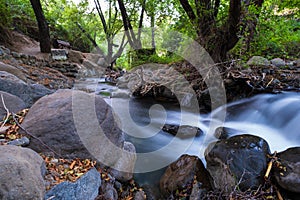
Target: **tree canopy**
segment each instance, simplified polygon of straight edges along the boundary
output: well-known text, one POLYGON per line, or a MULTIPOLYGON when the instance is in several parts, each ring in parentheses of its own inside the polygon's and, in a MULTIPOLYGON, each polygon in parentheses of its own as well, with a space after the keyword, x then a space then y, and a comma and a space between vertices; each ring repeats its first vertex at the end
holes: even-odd
MULTIPOLYGON (((139 49, 144 48, 141 36, 146 33, 150 35, 147 42, 151 41, 151 48, 156 50, 158 61, 168 60, 173 55, 160 52, 167 46, 176 49, 184 42, 174 31, 187 35, 200 43, 217 63, 235 57, 247 58, 252 55, 262 55, 270 57, 282 56, 286 58, 299 57, 300 36, 299 1, 293 0, 248 0, 244 1, 238 0, 182 0, 175 1, 165 0, 161 1, 155 0, 138 0, 132 1, 124 0, 43 0, 41 4, 46 23, 49 27, 50 38, 59 38, 70 42, 73 48, 87 52, 92 51, 96 47, 104 53, 109 64, 114 63, 118 57, 122 59, 128 51, 124 49, 139 49), (157 29, 163 32, 163 40, 155 35, 157 29), (127 34, 119 39, 118 35, 123 31, 127 34)), ((37 16, 30 2, 39 2, 39 0, 0 0, 0 30, 7 29, 15 29, 36 38, 36 34, 30 28, 35 23, 41 29, 41 16, 37 16), (21 20, 27 23, 17 23, 21 20)))

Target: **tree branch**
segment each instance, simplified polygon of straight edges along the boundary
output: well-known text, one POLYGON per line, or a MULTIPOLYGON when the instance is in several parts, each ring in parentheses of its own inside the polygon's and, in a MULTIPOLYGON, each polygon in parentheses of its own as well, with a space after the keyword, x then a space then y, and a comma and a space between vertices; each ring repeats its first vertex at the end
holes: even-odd
POLYGON ((188 16, 192 23, 196 23, 196 18, 197 18, 190 4, 189 4, 188 0, 180 0, 180 3, 188 16))

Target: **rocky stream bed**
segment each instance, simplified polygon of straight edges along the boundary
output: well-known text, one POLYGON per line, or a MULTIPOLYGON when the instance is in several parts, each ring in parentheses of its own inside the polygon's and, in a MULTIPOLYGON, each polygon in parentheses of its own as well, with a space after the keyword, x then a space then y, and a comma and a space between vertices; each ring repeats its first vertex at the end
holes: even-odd
MULTIPOLYGON (((100 95, 72 89, 77 80, 89 77, 105 77, 112 82, 117 81, 118 88, 126 88, 132 96, 141 97, 150 96, 159 101, 170 101, 185 107, 195 106, 192 95, 203 112, 210 112, 211 106, 209 91, 204 78, 195 72, 195 68, 186 62, 178 63, 167 66, 159 65, 143 66, 121 76, 120 72, 108 71, 100 65, 104 62, 99 55, 69 51, 67 60, 60 61, 49 58, 40 58, 11 51, 3 46, 0 49, 0 151, 1 156, 0 167, 0 178, 1 182, 0 195, 2 199, 145 199, 298 199, 300 191, 300 149, 299 145, 281 152, 271 152, 268 142, 260 137, 248 134, 241 134, 230 137, 229 129, 223 128, 216 130, 216 135, 223 136, 206 148, 205 158, 206 164, 197 156, 184 154, 168 166, 159 181, 159 194, 150 186, 137 184, 134 178, 134 165, 137 158, 135 145, 127 140, 126 133, 121 130, 111 108, 100 95), (104 138, 97 136, 99 129, 94 124, 95 120, 102 129, 104 138), (115 151, 107 147, 108 142, 122 151, 115 151), (95 104, 92 115, 90 102, 95 104), (100 154, 101 162, 96 160, 100 154), (177 81, 186 80, 183 84, 177 81)), ((283 91, 294 91, 296 101, 300 101, 297 96, 300 86, 300 61, 286 62, 279 59, 270 62, 262 58, 254 58, 248 62, 248 68, 243 68, 235 62, 220 68, 220 73, 226 89, 226 103, 261 93, 279 93, 283 91)), ((191 136, 204 134, 198 127, 177 126, 165 124, 163 130, 177 136, 176 132, 194 132, 191 136)), ((295 117, 299 119, 300 113, 295 111, 295 117)))

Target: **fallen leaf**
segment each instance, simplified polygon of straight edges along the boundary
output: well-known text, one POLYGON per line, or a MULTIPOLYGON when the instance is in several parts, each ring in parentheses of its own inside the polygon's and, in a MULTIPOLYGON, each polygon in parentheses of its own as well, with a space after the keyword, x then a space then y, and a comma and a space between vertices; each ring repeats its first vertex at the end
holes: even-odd
POLYGON ((0 134, 2 134, 6 132, 6 130, 7 130, 11 127, 7 126, 3 126, 5 127, 0 127, 0 134))

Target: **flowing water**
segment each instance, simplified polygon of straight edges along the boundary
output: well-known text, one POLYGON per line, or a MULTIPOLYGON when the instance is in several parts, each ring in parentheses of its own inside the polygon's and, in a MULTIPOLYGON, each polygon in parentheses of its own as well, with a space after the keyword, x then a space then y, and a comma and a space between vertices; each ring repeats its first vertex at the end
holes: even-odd
MULTIPOLYGON (((166 166, 177 159, 180 155, 184 154, 197 155, 205 162, 203 158, 207 145, 212 142, 218 140, 214 133, 216 128, 221 127, 227 127, 230 135, 245 134, 251 134, 259 136, 265 139, 268 143, 272 152, 277 151, 282 151, 290 147, 300 146, 300 93, 282 93, 280 94, 268 94, 258 95, 251 98, 238 101, 219 108, 208 114, 202 114, 181 108, 175 104, 170 102, 159 102, 149 98, 138 99, 136 98, 105 98, 106 102, 110 104, 120 121, 120 127, 127 135, 127 139, 135 145, 137 153, 136 176, 142 183, 148 183, 156 180, 161 173, 160 169, 166 166), (161 130, 162 126, 166 123, 171 124, 198 126, 203 132, 202 136, 182 139, 169 134, 161 130), (157 175, 152 172, 156 171, 157 175), (222 116, 226 117, 223 120, 222 116)), ((96 94, 102 91, 111 91, 115 89, 111 86, 100 84, 94 80, 94 91, 96 94)))

